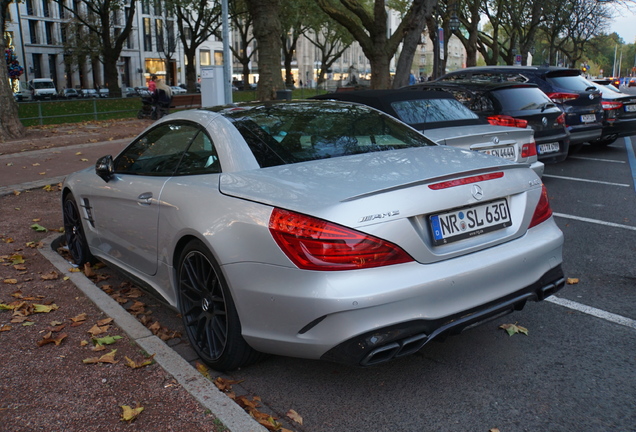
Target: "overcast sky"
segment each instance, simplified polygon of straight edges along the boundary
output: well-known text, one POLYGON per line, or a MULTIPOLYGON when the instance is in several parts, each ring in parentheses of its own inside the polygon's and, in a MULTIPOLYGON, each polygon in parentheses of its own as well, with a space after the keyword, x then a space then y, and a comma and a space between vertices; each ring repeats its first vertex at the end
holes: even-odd
POLYGON ((626 43, 634 43, 636 39, 636 7, 632 6, 631 11, 624 8, 620 8, 617 13, 617 16, 610 26, 608 33, 617 32, 626 43))

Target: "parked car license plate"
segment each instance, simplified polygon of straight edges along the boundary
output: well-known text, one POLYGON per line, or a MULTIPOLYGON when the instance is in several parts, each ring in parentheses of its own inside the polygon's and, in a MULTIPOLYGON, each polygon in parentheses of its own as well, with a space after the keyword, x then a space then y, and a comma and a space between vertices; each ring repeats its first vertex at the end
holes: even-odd
POLYGON ((544 154, 559 151, 560 147, 558 142, 554 142, 550 143, 540 144, 538 147, 538 151, 540 154, 544 154))
POLYGON ((441 245, 476 236, 510 226, 512 223, 508 205, 507 198, 494 201, 478 205, 467 207, 452 211, 429 216, 429 220, 433 235, 433 243, 436 245, 441 245))
POLYGON ((595 122, 596 120, 596 115, 594 114, 583 114, 585 115, 581 115, 581 121, 582 123, 586 123, 595 122))
POLYGON ((636 112, 636 105, 624 105, 625 111, 628 112, 636 112))
POLYGON ((509 160, 515 160, 516 158, 514 146, 506 146, 504 147, 500 147, 496 148, 479 150, 480 152, 494 156, 495 156, 509 160))

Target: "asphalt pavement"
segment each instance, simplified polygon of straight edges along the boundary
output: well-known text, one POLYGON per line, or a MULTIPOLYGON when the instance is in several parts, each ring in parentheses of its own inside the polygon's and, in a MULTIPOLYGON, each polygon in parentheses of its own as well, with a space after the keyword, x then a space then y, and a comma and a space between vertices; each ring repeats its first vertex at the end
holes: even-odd
MULTIPOLYGON (((56 235, 47 239, 45 247, 39 250, 64 276, 69 278, 96 306, 113 319, 122 330, 145 351, 156 353, 154 359, 164 370, 170 374, 200 403, 225 425, 229 431, 240 432, 262 432, 267 431, 232 400, 217 389, 213 383, 201 375, 187 360, 188 355, 177 351, 153 334, 133 317, 121 306, 81 273, 70 273, 68 263, 55 251, 56 235)), ((47 149, 0 155, 0 196, 20 191, 39 188, 62 182, 67 175, 76 171, 94 167, 95 162, 99 157, 110 154, 115 155, 131 140, 123 139, 47 149)))

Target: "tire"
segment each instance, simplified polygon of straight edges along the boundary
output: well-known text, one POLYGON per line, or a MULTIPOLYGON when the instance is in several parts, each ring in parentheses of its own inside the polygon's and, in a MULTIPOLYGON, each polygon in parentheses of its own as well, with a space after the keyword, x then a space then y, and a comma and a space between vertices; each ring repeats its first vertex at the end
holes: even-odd
POLYGON ((178 305, 190 343, 202 361, 217 371, 229 371, 259 361, 264 355, 252 349, 242 337, 240 321, 226 282, 212 255, 200 240, 192 240, 181 252, 177 267, 178 305))
POLYGON ((73 195, 70 193, 65 196, 63 203, 63 220, 65 232, 65 239, 70 253, 76 265, 81 266, 87 263, 92 263, 96 260, 91 253, 87 242, 82 222, 82 218, 78 207, 73 195))

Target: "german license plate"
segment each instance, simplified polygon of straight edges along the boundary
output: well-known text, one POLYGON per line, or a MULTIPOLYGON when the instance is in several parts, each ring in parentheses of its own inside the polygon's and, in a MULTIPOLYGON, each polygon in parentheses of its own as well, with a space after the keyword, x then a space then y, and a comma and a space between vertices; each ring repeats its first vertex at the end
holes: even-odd
POLYGON ((624 105, 625 111, 628 112, 636 112, 636 105, 624 105))
POLYGON ((509 160, 516 160, 515 150, 514 146, 505 146, 496 148, 478 150, 482 153, 488 154, 494 156, 495 156, 509 160))
POLYGON ((544 154, 559 151, 559 144, 558 142, 554 142, 552 143, 547 143, 538 145, 538 151, 540 154, 544 154))
POLYGON ((467 207, 452 211, 429 216, 429 220, 433 235, 433 241, 434 245, 439 245, 446 244, 501 229, 512 225, 507 199, 502 199, 478 205, 467 207))
POLYGON ((585 115, 581 115, 581 121, 582 123, 586 123, 595 122, 596 120, 596 115, 594 114, 583 114, 585 115))

